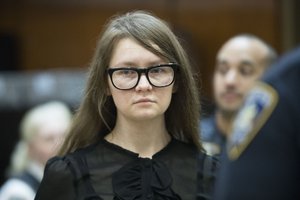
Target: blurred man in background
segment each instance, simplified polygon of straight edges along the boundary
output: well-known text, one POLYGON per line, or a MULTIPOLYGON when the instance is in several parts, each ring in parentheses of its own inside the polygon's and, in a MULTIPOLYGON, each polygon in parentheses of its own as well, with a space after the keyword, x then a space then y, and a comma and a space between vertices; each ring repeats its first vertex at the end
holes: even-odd
POLYGON ((208 118, 204 118, 201 122, 201 136, 204 147, 209 155, 219 155, 224 147, 226 139, 231 131, 233 121, 237 112, 242 105, 244 101, 245 96, 252 87, 255 81, 261 77, 266 70, 276 59, 276 53, 271 47, 258 37, 248 34, 238 35, 230 39, 222 46, 217 55, 215 69, 213 77, 213 91, 216 107, 214 114, 208 118))
POLYGON ((26 113, 21 122, 20 129, 20 139, 16 146, 11 158, 11 164, 8 171, 9 178, 0 189, 0 200, 33 200, 37 189, 42 178, 45 164, 50 157, 53 157, 63 141, 66 132, 71 122, 72 114, 68 106, 60 102, 53 101, 34 107, 26 113))
POLYGON ((248 95, 244 105, 239 112, 234 123, 233 130, 226 144, 226 149, 221 157, 221 166, 215 190, 215 200, 264 200, 268 199, 277 200, 293 200, 300 199, 300 102, 300 47, 280 59, 265 75, 262 82, 258 82, 248 95))

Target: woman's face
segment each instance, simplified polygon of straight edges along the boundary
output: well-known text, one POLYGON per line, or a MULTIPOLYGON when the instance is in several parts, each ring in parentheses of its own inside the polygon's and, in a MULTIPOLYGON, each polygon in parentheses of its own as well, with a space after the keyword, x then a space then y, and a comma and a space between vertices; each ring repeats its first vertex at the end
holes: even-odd
POLYGON ((41 122, 35 131, 36 131, 35 137, 30 141, 29 146, 29 152, 31 159, 43 165, 45 165, 48 160, 49 159, 57 154, 57 152, 65 137, 65 134, 69 126, 69 122, 65 120, 58 120, 61 118, 57 118, 49 117, 41 122))
MULTIPOLYGON (((169 107, 172 96, 173 87, 173 83, 166 87, 159 88, 151 85, 143 72, 137 84, 134 88, 127 90, 120 90, 114 87, 110 78, 108 78, 109 84, 109 93, 111 94, 117 109, 117 119, 121 119, 139 121, 145 120, 162 119, 164 118, 164 114, 168 107, 169 107)), ((146 68, 154 65, 169 63, 167 61, 150 52, 133 40, 128 38, 124 38, 117 43, 112 53, 112 57, 109 64, 109 68, 131 67, 138 68, 146 68)))

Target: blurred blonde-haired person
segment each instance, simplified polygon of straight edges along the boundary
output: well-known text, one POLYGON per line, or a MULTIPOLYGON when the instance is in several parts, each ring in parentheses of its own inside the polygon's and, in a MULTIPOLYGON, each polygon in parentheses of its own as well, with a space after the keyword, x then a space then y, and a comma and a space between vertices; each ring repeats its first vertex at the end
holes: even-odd
POLYGON ((33 200, 37 189, 43 176, 44 167, 48 159, 56 155, 58 149, 64 138, 64 135, 68 128, 71 121, 72 115, 70 108, 64 103, 56 101, 52 101, 34 107, 27 112, 23 118, 20 125, 20 139, 16 145, 13 153, 11 157, 11 162, 8 171, 9 178, 8 179, 1 188, 0 193, 0 200, 33 200))

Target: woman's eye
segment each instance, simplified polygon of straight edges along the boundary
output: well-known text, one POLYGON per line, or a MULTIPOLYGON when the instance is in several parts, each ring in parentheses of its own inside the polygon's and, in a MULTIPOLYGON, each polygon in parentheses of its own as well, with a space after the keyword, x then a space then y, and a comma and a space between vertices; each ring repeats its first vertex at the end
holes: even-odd
POLYGON ((172 72, 172 68, 168 67, 160 67, 152 69, 150 71, 151 74, 164 74, 172 72))
POLYGON ((124 70, 123 69, 122 74, 126 75, 134 73, 131 71, 133 70, 124 70))
POLYGON ((132 70, 118 70, 117 73, 118 75, 129 76, 135 74, 136 72, 132 70))
POLYGON ((149 72, 154 73, 158 73, 162 72, 162 69, 156 68, 157 69, 153 69, 149 72))

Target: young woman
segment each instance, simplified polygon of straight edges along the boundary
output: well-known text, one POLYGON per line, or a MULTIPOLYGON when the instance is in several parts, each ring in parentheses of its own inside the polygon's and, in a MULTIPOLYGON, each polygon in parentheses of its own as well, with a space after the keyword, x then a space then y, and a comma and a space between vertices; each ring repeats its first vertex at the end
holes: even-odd
POLYGON ((117 199, 127 200, 140 199, 204 199, 208 194, 213 178, 212 174, 215 164, 214 159, 209 159, 211 165, 204 164, 207 158, 202 149, 198 135, 199 109, 199 98, 196 85, 192 75, 190 64, 184 51, 177 39, 166 23, 151 14, 139 11, 112 18, 105 28, 99 41, 95 55, 91 64, 90 73, 84 99, 76 115, 71 129, 60 152, 60 157, 56 157, 50 160, 47 165, 44 178, 35 199, 102 199, 106 200, 117 199), (210 166, 208 170, 211 176, 206 176, 203 170, 203 166, 210 166))

